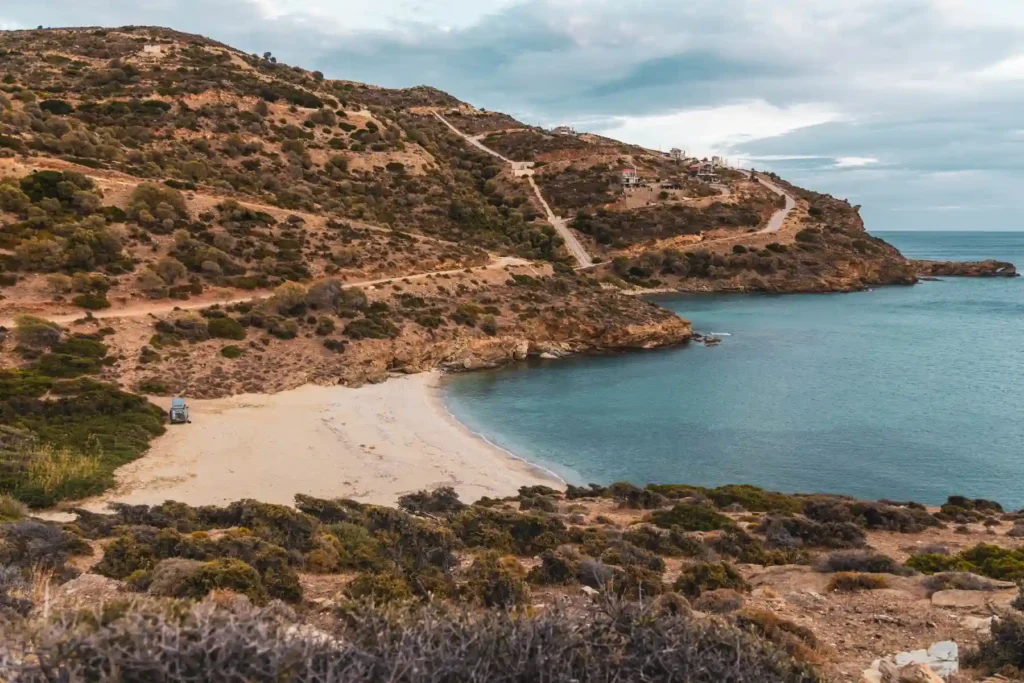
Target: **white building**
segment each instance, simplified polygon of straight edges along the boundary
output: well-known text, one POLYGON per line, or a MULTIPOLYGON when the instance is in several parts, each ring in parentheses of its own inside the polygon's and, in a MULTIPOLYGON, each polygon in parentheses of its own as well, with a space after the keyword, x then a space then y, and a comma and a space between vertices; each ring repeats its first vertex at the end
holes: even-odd
POLYGON ((672 148, 670 151, 670 156, 673 160, 677 161, 681 161, 685 156, 685 152, 679 148, 672 148))
POLYGON ((571 126, 563 125, 564 126, 559 126, 553 129, 552 133, 559 135, 576 135, 577 131, 571 126))
POLYGON ((623 168, 620 172, 621 185, 622 184, 624 188, 630 188, 640 186, 642 182, 636 169, 634 168, 623 168))
POLYGON ((717 156, 713 156, 711 160, 712 165, 716 168, 724 168, 728 167, 728 164, 724 157, 717 156))

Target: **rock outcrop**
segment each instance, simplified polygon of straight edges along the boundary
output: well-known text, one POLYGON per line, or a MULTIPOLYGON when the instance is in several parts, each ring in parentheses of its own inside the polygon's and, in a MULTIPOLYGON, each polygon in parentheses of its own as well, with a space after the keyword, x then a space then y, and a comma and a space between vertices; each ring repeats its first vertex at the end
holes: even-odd
POLYGON ((943 261, 913 260, 909 262, 919 275, 933 277, 999 277, 1010 278, 1019 276, 1014 264, 1006 262, 988 259, 983 261, 971 262, 943 261))

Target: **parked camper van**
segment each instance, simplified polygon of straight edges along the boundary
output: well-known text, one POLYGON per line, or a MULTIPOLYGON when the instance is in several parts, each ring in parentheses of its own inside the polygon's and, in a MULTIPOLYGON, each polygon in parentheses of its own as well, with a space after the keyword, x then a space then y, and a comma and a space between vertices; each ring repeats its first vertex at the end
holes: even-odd
POLYGON ((169 412, 169 420, 171 424, 190 423, 188 408, 184 399, 179 397, 180 398, 173 398, 169 412))

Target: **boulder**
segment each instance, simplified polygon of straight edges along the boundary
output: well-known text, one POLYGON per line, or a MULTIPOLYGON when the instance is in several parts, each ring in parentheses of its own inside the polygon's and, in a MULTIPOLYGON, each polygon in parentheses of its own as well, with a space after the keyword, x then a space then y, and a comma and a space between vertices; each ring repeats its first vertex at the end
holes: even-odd
POLYGON ((861 683, 930 683, 941 681, 959 670, 958 647, 954 641, 942 641, 932 644, 929 648, 900 653, 888 658, 877 660, 862 674, 861 683))
POLYGON ((930 667, 943 678, 959 670, 958 647, 954 641, 942 641, 933 644, 926 651, 924 649, 900 653, 894 656, 893 661, 897 667, 903 668, 913 664, 924 664, 930 667))
POLYGON ((927 665, 918 663, 909 665, 900 670, 899 674, 898 683, 943 683, 943 679, 939 676, 927 665))
POLYGON ((934 606, 961 609, 973 609, 982 608, 992 605, 1006 606, 1013 600, 1017 593, 1016 589, 990 591, 950 589, 938 591, 932 595, 931 601, 934 606))

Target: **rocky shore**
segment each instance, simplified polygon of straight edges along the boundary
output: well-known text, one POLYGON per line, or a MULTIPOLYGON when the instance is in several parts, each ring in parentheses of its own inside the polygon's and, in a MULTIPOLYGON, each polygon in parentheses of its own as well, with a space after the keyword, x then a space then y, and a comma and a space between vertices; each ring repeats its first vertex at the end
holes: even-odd
POLYGON ((984 261, 972 262, 913 260, 909 262, 919 275, 930 277, 999 277, 1010 278, 1020 276, 1014 264, 1007 262, 989 259, 984 261))

